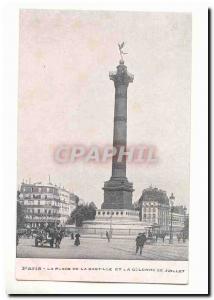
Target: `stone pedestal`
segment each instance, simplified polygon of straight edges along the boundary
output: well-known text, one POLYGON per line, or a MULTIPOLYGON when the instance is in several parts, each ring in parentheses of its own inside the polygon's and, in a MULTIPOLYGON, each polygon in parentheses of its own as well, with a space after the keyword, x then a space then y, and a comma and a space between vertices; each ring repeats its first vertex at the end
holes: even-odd
POLYGON ((101 207, 103 209, 133 209, 132 200, 133 184, 129 182, 126 178, 113 178, 113 176, 110 180, 105 182, 104 185, 104 201, 101 207))
POLYGON ((96 209, 96 216, 95 220, 91 221, 84 221, 83 226, 81 230, 81 235, 89 237, 101 237, 106 238, 106 231, 110 232, 112 238, 120 238, 135 239, 138 234, 143 232, 147 232, 148 228, 147 224, 139 221, 139 212, 134 210, 122 209, 96 209))

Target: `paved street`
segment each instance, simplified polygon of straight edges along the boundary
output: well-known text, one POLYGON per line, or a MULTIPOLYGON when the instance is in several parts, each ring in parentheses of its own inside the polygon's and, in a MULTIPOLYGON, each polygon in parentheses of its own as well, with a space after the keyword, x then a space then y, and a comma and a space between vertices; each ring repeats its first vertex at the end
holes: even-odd
POLYGON ((188 246, 187 241, 185 244, 176 242, 170 246, 167 242, 164 244, 161 242, 157 244, 149 245, 144 245, 142 256, 135 254, 135 240, 121 239, 113 239, 108 243, 106 239, 94 238, 81 238, 81 245, 78 247, 74 246, 74 241, 68 238, 64 238, 61 243, 60 249, 45 247, 34 247, 34 239, 20 239, 19 244, 17 248, 17 257, 35 258, 65 258, 76 259, 81 258, 90 259, 128 259, 159 260, 188 260, 188 246))

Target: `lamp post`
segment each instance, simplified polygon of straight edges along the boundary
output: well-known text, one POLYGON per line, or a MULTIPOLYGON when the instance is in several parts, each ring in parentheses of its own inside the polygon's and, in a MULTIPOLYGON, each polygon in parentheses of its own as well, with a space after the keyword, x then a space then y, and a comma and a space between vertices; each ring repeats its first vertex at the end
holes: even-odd
POLYGON ((183 233, 185 237, 187 235, 186 228, 186 215, 187 209, 185 206, 183 212, 184 213, 184 217, 183 224, 184 222, 183 229, 183 233))
POLYGON ((173 242, 173 230, 172 226, 173 220, 173 216, 174 202, 175 198, 172 192, 171 195, 169 199, 170 201, 170 214, 171 212, 170 221, 170 236, 169 243, 172 244, 173 242))
POLYGON ((187 208, 185 206, 183 210, 184 220, 184 228, 185 226, 186 216, 187 208))
POLYGON ((113 212, 111 210, 110 221, 110 238, 112 235, 112 218, 113 212))

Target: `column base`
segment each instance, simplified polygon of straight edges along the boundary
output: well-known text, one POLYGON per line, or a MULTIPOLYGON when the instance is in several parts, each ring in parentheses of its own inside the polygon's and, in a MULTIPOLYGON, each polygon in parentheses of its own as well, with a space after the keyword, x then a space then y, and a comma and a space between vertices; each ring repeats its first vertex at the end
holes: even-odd
POLYGON ((105 182, 103 187, 104 193, 104 201, 101 207, 103 209, 133 209, 132 200, 132 192, 134 191, 132 182, 131 184, 126 177, 111 177, 111 179, 110 180, 105 182))

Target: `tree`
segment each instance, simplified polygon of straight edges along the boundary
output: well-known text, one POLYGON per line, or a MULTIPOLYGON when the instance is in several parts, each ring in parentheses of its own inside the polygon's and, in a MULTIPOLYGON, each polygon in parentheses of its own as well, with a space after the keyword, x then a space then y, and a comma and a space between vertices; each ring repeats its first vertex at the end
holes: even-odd
POLYGON ((90 204, 81 205, 77 206, 72 212, 70 217, 67 222, 67 224, 74 224, 78 227, 81 227, 83 223, 83 221, 89 220, 93 220, 95 219, 96 211, 96 205, 92 202, 88 203, 90 204))
POLYGON ((20 192, 21 191, 17 190, 17 200, 21 199, 20 198, 20 192))
POLYGON ((20 228, 24 226, 25 222, 25 217, 24 208, 18 200, 17 202, 17 228, 20 228))
POLYGON ((136 210, 139 211, 140 209, 140 205, 139 201, 137 201, 133 203, 133 207, 135 211, 136 210))
POLYGON ((75 197, 75 203, 76 207, 77 207, 80 200, 78 196, 76 194, 75 197))

